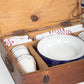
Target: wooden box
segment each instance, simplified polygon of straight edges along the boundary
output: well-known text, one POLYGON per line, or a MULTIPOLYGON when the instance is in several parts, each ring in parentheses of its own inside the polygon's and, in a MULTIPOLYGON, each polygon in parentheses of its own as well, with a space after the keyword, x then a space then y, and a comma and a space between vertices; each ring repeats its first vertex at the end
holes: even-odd
MULTIPOLYGON (((81 24, 81 15, 80 17, 81 11, 81 0, 0 0, 0 40, 2 44, 1 49, 1 53, 2 57, 10 72, 16 84, 76 84, 76 83, 84 81, 84 59, 64 64, 51 67, 48 66, 38 54, 35 49, 38 42, 39 41, 34 41, 34 37, 38 34, 39 34, 52 30, 60 29, 60 28, 74 25, 81 24), (21 35, 25 35, 25 34, 29 35, 29 36, 33 41, 29 43, 21 44, 24 45, 29 49, 29 50, 32 56, 35 58, 37 65, 38 68, 36 72, 34 72, 26 74, 24 73, 17 63, 16 59, 15 59, 10 50, 15 46, 9 47, 7 47, 3 41, 6 38, 8 38, 12 36, 21 35), (2 49, 3 48, 5 49, 2 49)), ((80 32, 78 32, 72 35, 76 35, 80 32)))

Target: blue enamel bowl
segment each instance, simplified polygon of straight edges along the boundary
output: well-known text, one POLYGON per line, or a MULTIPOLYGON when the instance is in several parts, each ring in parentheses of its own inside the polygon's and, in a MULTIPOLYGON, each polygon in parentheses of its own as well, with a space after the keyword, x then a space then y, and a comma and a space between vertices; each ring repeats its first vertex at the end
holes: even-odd
POLYGON ((39 42, 37 46, 37 51, 38 53, 47 64, 49 66, 56 66, 57 65, 66 63, 79 60, 82 59, 84 59, 84 42, 78 38, 74 36, 68 35, 54 35, 43 39, 40 41, 39 42))
POLYGON ((44 56, 37 51, 38 53, 41 57, 46 63, 49 67, 58 65, 67 63, 79 60, 84 59, 84 55, 77 59, 65 61, 57 60, 50 59, 44 56))

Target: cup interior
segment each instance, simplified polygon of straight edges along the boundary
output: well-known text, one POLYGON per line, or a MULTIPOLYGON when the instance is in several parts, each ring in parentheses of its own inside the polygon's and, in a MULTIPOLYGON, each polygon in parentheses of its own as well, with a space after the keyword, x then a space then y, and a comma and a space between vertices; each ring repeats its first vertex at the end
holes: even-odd
POLYGON ((78 34, 78 37, 84 36, 84 32, 82 32, 78 34))
POLYGON ((27 49, 24 45, 20 45, 15 47, 10 51, 13 53, 18 50, 20 49, 24 49, 27 50, 27 49))

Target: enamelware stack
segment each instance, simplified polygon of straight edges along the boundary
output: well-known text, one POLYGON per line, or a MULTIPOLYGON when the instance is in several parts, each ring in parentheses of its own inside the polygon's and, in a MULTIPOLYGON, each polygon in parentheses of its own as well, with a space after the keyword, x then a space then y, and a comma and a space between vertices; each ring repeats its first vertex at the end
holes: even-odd
POLYGON ((23 45, 19 45, 15 47, 11 50, 11 51, 14 57, 16 58, 17 62, 24 72, 27 73, 36 71, 36 63, 34 58, 32 57, 34 56, 31 56, 27 48, 23 45))

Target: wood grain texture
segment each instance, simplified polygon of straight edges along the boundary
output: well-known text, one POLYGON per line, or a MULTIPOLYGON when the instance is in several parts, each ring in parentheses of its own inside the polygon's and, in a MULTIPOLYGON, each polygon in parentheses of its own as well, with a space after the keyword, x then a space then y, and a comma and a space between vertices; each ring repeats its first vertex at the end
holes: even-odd
MULTIPOLYGON (((9 71, 16 84, 21 84, 22 82, 22 77, 20 73, 17 69, 13 61, 12 60, 11 58, 12 63, 13 71, 14 72, 11 72, 9 71)), ((0 47, 1 51, 1 55, 5 64, 6 64, 6 59, 5 61, 6 57, 10 57, 6 54, 8 54, 7 50, 6 50, 2 44, 2 42, 0 47)), ((8 67, 7 66, 7 68, 8 68, 8 67)))
MULTIPOLYGON (((84 65, 83 67, 84 63, 84 59, 82 60, 80 60, 64 64, 55 66, 53 67, 48 67, 47 69, 47 67, 43 70, 33 73, 25 75, 23 78, 23 84, 34 84, 32 83, 37 84, 45 84, 45 83, 43 81, 45 75, 48 75, 49 77, 49 82, 47 83, 46 84, 71 84, 75 84, 79 82, 84 81, 84 65)), ((34 43, 31 43, 32 48, 31 49, 38 43, 36 42, 32 42, 34 43)), ((30 52, 34 54, 35 54, 35 51, 30 52)), ((78 32, 74 34, 75 35, 79 34, 78 33, 78 32)), ((36 56, 37 58, 37 55, 36 56)))
MULTIPOLYGON (((77 18, 72 17, 72 12, 77 5, 77 2, 79 2, 79 7, 75 10, 74 15, 80 14, 81 12, 81 0, 0 0, 0 35, 9 34, 10 31, 11 33, 14 31, 23 29, 27 29, 28 31, 38 29, 44 27, 50 26, 58 24, 63 21, 71 19, 75 19, 76 21, 81 19, 81 17, 77 17, 77 18)), ((35 46, 36 48, 36 43, 38 42, 33 42, 28 45, 29 44, 22 44, 24 45, 28 48, 30 52, 34 57, 37 62, 37 64, 39 68, 40 69, 35 72, 26 74, 24 74, 22 70, 18 65, 15 59, 11 53, 10 50, 12 48, 8 48, 3 41, 3 37, 1 40, 1 41, 3 45, 10 57, 12 62, 13 62, 14 70, 15 72, 10 74, 13 74, 13 77, 16 82, 16 84, 45 84, 43 81, 44 76, 47 75, 49 76, 49 82, 46 84, 74 84, 78 82, 84 81, 84 60, 76 61, 60 65, 52 67, 48 67, 47 65, 40 57, 34 49, 35 46)), ((35 32, 28 34, 32 37, 30 38, 34 38, 35 35, 41 33, 48 31, 50 30, 43 30, 44 31, 35 32)), ((58 27, 57 29, 59 29, 58 27)), ((53 29, 49 29, 51 30, 53 29)))
POLYGON ((63 64, 58 66, 52 67, 44 71, 39 71, 39 72, 26 75, 23 77, 23 84, 75 84, 79 82, 84 81, 84 65, 83 67, 84 63, 84 60, 79 60, 81 61, 76 61, 71 63, 63 64), (45 75, 48 75, 49 77, 49 82, 48 83, 44 83, 43 80, 43 79, 45 75))
MULTIPOLYGON (((70 19, 77 19, 73 17, 72 18, 72 13, 73 9, 77 6, 77 2, 79 2, 79 8, 76 9, 74 13, 74 15, 76 15, 80 13, 81 12, 80 8, 81 4, 80 5, 81 0, 0 0, 0 34, 4 34, 10 32, 22 29, 26 29, 31 30, 37 29, 48 26, 55 25, 57 23, 61 23, 59 22, 64 21, 70 19), (32 21, 31 16, 34 15, 38 17, 38 21, 37 19, 35 23, 35 21, 32 21)), ((81 18, 79 17, 78 17, 79 19, 81 18)))

